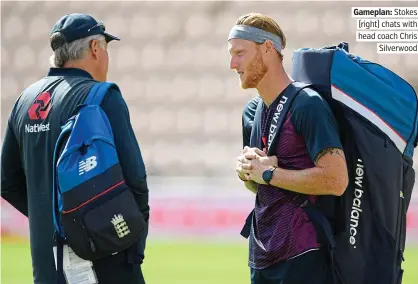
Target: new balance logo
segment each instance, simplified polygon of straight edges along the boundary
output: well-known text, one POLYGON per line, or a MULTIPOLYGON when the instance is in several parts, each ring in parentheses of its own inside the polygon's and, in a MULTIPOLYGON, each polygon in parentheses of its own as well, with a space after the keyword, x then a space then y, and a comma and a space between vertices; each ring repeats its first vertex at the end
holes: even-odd
POLYGON ((119 238, 122 238, 130 233, 130 232, 129 228, 122 215, 120 214, 116 215, 115 214, 111 221, 119 238))
POLYGON ((362 196, 364 189, 363 184, 364 170, 364 166, 361 159, 358 159, 356 170, 355 184, 354 195, 350 217, 350 237, 349 241, 352 246, 356 248, 356 237, 359 233, 359 223, 361 215, 362 209, 361 202, 362 204, 362 196))
POLYGON ((79 175, 81 175, 93 169, 97 166, 97 163, 96 156, 92 156, 84 160, 80 161, 79 164, 79 175))
POLYGON ((268 140, 267 150, 269 150, 278 126, 277 123, 283 109, 288 100, 288 97, 284 96, 280 99, 280 101, 278 105, 274 114, 273 120, 271 123, 269 131, 268 140))

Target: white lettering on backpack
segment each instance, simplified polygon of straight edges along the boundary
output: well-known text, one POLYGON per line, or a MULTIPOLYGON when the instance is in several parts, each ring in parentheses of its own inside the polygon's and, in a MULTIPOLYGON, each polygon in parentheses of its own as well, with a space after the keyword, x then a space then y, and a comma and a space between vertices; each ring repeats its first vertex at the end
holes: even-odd
POLYGON ((268 140, 268 149, 270 149, 270 147, 278 126, 278 120, 280 116, 284 106, 288 100, 288 97, 284 96, 283 96, 280 101, 277 107, 273 117, 273 120, 270 126, 268 140))
POLYGON ((116 215, 115 214, 113 219, 112 217, 111 223, 112 223, 119 238, 122 238, 130 233, 130 232, 129 228, 122 215, 120 214, 116 215))
POLYGON ((79 175, 81 175, 93 169, 97 166, 97 161, 96 156, 92 156, 84 160, 80 161, 79 164, 79 175))
POLYGON ((356 236, 358 233, 358 226, 360 218, 360 214, 362 211, 361 206, 363 190, 363 183, 364 169, 363 171, 364 166, 361 159, 358 159, 358 162, 356 170, 355 186, 354 191, 354 196, 350 218, 350 237, 349 241, 352 246, 356 249, 356 236))

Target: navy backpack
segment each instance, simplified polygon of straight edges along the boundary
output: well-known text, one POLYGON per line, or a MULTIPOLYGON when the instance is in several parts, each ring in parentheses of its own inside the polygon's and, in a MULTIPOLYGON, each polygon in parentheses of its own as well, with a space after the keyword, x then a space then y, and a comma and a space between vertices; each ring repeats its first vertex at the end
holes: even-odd
POLYGON ((72 117, 63 125, 54 150, 53 173, 53 219, 57 246, 58 270, 62 272, 62 248, 65 243, 82 259, 92 261, 124 251, 133 245, 139 240, 140 234, 145 227, 145 222, 132 193, 131 189, 126 185, 119 161, 110 124, 106 115, 100 106, 102 100, 109 88, 116 85, 109 83, 95 83, 91 89, 83 105, 79 106, 72 117))
POLYGON ((323 48, 304 48, 293 51, 292 79, 308 84, 327 100, 333 110, 339 124, 341 141, 343 145, 349 173, 349 186, 341 197, 322 197, 316 207, 318 212, 307 212, 327 232, 329 223, 333 233, 326 233, 332 252, 337 283, 346 284, 398 284, 402 283, 404 254, 406 234, 406 216, 415 181, 415 172, 412 166, 414 149, 417 145, 417 125, 418 103, 416 93, 412 86, 402 78, 387 68, 378 64, 364 59, 349 52, 347 43, 323 48), (327 219, 317 218, 319 212, 327 219))

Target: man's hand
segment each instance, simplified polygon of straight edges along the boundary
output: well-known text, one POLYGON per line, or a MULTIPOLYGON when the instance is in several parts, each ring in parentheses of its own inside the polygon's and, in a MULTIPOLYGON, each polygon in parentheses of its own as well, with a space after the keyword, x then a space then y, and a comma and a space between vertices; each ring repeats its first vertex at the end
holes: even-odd
POLYGON ((278 168, 278 160, 276 156, 272 156, 268 157, 266 153, 256 148, 251 148, 251 150, 247 150, 242 156, 238 157, 238 163, 241 163, 241 168, 242 168, 241 172, 247 180, 251 180, 259 184, 266 184, 262 177, 263 172, 273 166, 278 168))
POLYGON ((243 163, 248 163, 250 159, 254 159, 258 156, 266 156, 265 152, 262 151, 257 148, 251 148, 247 146, 245 146, 241 153, 241 154, 237 159, 237 163, 236 170, 238 174, 240 179, 244 181, 250 181, 249 174, 244 172, 243 163))

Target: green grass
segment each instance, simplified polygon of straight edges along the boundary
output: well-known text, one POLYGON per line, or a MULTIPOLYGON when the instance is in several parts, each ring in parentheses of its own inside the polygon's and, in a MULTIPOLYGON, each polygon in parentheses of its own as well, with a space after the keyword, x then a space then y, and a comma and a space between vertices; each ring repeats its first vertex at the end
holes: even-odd
MULTIPOLYGON (((195 242, 185 243, 175 242, 162 242, 152 241, 148 243, 146 254, 146 259, 143 266, 144 275, 148 284, 214 284, 249 284, 249 271, 247 267, 247 246, 244 244, 199 243, 195 242)), ((3 242, 1 249, 1 281, 2 284, 27 284, 32 283, 30 255, 28 244, 19 242, 3 242)), ((406 262, 404 263, 405 273, 403 284, 414 284, 418 282, 418 247, 408 247, 405 254, 406 262)))

